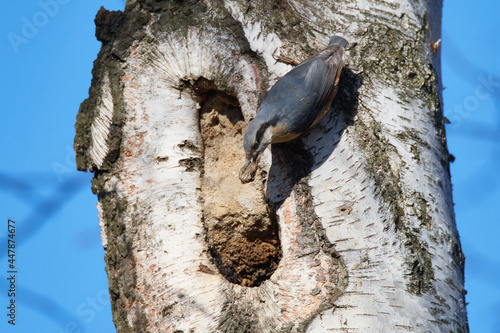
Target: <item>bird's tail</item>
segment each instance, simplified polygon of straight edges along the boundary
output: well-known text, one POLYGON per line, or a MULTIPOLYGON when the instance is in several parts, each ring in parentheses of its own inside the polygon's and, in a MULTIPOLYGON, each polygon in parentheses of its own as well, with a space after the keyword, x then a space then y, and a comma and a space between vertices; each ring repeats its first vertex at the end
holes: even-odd
POLYGON ((343 37, 337 36, 333 36, 330 40, 329 44, 328 44, 329 46, 335 44, 337 44, 345 49, 348 45, 348 42, 343 37))

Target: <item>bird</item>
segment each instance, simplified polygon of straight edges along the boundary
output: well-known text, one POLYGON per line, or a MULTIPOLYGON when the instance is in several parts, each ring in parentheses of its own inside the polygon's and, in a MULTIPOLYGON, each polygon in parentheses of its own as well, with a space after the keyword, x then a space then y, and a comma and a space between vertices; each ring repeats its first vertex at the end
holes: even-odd
POLYGON ((332 36, 327 47, 299 64, 280 79, 276 83, 263 98, 255 117, 248 125, 244 136, 243 145, 246 157, 245 163, 238 176, 243 184, 252 181, 256 170, 256 164, 260 156, 269 144, 280 143, 290 141, 305 133, 323 117, 327 114, 338 89, 338 85, 343 63, 344 52, 348 45, 347 40, 339 36, 332 36))

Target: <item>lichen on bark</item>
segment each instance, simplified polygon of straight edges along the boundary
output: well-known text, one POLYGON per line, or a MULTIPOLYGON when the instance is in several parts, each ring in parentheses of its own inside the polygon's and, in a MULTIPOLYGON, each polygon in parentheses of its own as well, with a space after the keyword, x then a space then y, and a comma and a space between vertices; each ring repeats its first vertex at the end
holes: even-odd
MULTIPOLYGON (((134 233, 122 219, 127 215, 127 210, 130 208, 125 198, 120 198, 113 187, 110 188, 109 174, 100 172, 97 172, 92 181, 92 192, 98 196, 101 212, 102 212, 101 221, 107 242, 105 246, 105 254, 106 270, 108 277, 109 292, 110 296, 114 323, 118 332, 132 332, 135 330, 129 324, 128 320, 130 304, 134 303, 141 296, 137 292, 137 276, 134 271, 136 265, 132 250, 134 246, 133 239, 130 235, 134 233)), ((136 308, 135 315, 141 323, 135 323, 134 326, 145 326, 147 321, 144 309, 136 308)), ((136 215, 136 223, 140 223, 141 217, 136 215)))

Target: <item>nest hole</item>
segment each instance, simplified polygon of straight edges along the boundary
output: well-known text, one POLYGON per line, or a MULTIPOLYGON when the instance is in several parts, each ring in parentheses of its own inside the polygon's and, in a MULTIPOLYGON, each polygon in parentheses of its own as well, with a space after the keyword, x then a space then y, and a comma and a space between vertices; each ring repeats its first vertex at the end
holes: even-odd
POLYGON ((247 125, 244 120, 238 100, 234 97, 218 89, 212 81, 201 78, 191 85, 194 96, 200 104, 199 115, 199 123, 203 144, 203 162, 201 185, 201 193, 203 201, 203 218, 210 255, 219 272, 230 282, 244 286, 254 287, 269 279, 278 266, 281 256, 278 222, 275 213, 265 200, 264 193, 265 173, 261 173, 252 183, 242 184, 238 177, 238 172, 244 162, 243 138, 247 125))

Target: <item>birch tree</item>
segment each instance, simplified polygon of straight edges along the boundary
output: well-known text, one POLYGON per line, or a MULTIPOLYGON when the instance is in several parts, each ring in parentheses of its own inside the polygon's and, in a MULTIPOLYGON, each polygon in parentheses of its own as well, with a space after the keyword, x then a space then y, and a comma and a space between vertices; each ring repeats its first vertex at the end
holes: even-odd
POLYGON ((96 196, 114 322, 118 332, 468 332, 464 295, 463 256, 455 223, 442 104, 439 41, 442 2, 426 0, 289 1, 195 0, 181 1, 129 0, 123 12, 101 9, 96 16, 96 37, 103 44, 94 66, 89 98, 82 103, 77 117, 75 147, 78 170, 94 172, 92 189, 96 196), (245 159, 241 141, 247 124, 254 115, 265 92, 293 66, 277 59, 303 60, 325 47, 331 35, 341 35, 349 41, 338 91, 329 114, 304 137, 289 143, 272 145, 262 156, 255 181, 242 185, 237 174, 245 159))

